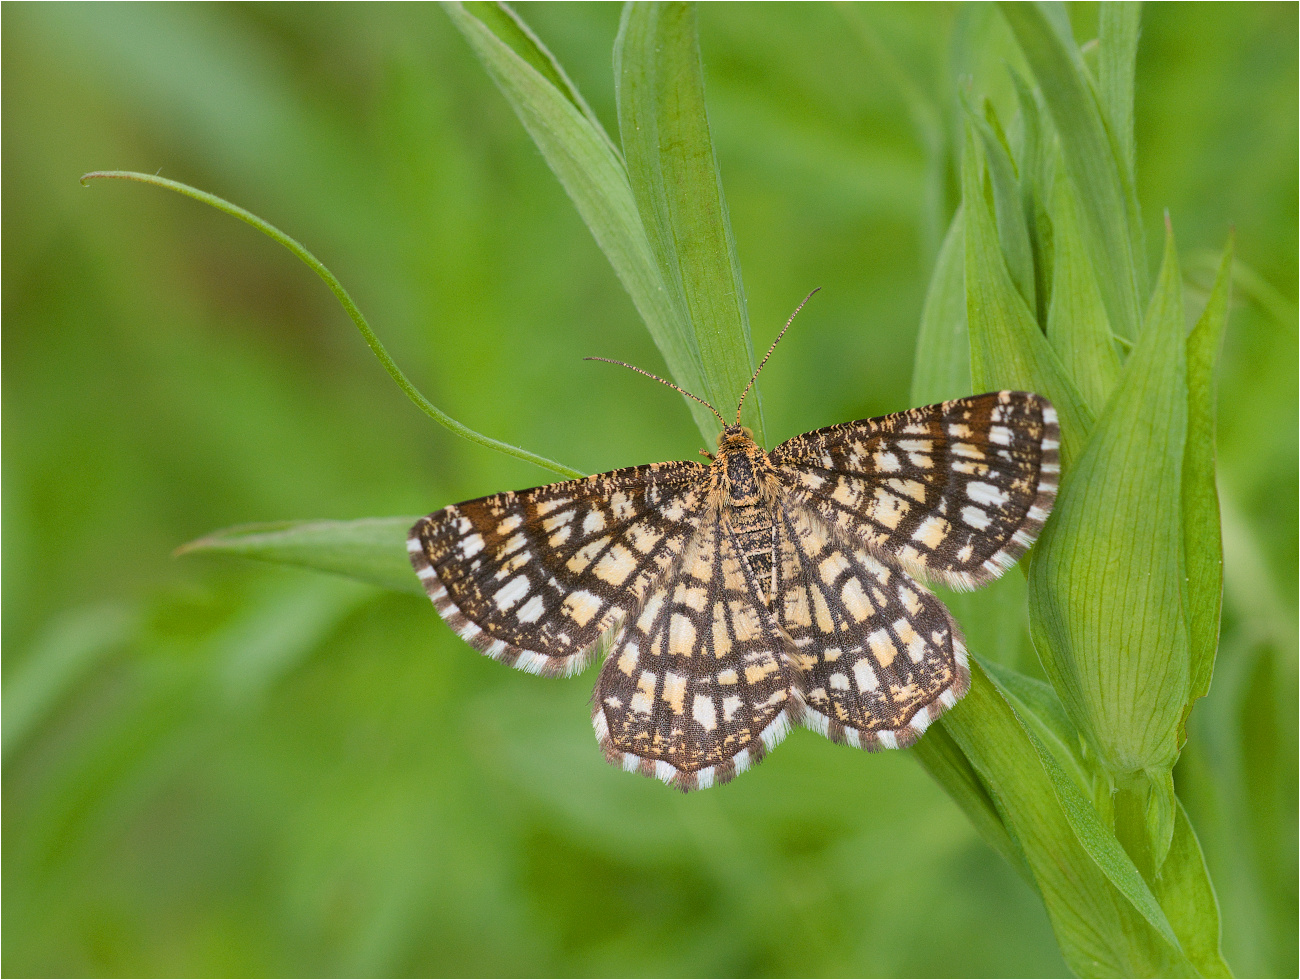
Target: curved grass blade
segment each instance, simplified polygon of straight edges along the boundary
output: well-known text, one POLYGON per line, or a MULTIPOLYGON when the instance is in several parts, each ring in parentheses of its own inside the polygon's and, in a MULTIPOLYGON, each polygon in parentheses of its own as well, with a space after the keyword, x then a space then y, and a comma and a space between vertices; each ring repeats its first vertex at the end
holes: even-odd
POLYGON ((478 433, 443 412, 431 403, 404 374, 380 341, 347 291, 332 273, 304 246, 274 226, 254 214, 215 195, 160 176, 128 171, 96 171, 81 176, 83 186, 93 179, 119 179, 135 181, 170 190, 199 201, 244 221, 286 248, 317 274, 339 301, 383 367, 412 402, 432 419, 459 436, 482 446, 531 463, 569 478, 583 476, 582 472, 523 449, 478 433))
MULTIPOLYGON (((754 370, 743 284, 704 100, 704 83, 693 4, 652 2, 625 4, 615 47, 614 63, 620 130, 631 188, 664 284, 685 316, 699 352, 705 388, 695 391, 725 414, 739 398, 754 370)), ((761 402, 756 392, 745 404, 745 418, 760 444, 765 443, 761 402)))
POLYGON ((387 517, 343 521, 329 520, 272 522, 243 525, 220 530, 179 547, 174 554, 221 553, 275 563, 292 565, 349 577, 394 591, 423 595, 423 589, 411 571, 406 548, 406 535, 418 517, 387 517))

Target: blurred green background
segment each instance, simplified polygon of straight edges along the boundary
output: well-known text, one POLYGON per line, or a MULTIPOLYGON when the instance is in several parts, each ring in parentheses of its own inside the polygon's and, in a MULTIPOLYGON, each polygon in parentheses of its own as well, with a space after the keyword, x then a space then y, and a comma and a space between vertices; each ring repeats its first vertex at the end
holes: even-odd
MULTIPOLYGON (((12 975, 154 974, 1039 975, 1065 972, 1037 896, 979 840, 957 809, 903 752, 859 753, 797 731, 753 774, 689 798, 604 764, 586 707, 593 677, 546 681, 493 664, 453 637, 426 601, 319 575, 170 552, 208 530, 252 520, 421 514, 467 497, 549 481, 546 473, 456 439, 421 416, 385 376, 323 285, 286 252, 240 223, 183 198, 135 185, 78 186, 85 170, 155 170, 238 201, 306 243, 346 284, 398 360, 435 403, 474 428, 589 471, 696 454, 700 438, 679 398, 625 371, 580 361, 593 353, 661 370, 661 360, 606 262, 526 135, 440 9, 420 5, 5 5, 3 12, 3 972, 12 975)), ((1197 708, 1176 781, 1201 837, 1223 908, 1225 954, 1239 975, 1296 975, 1297 229, 1297 6, 1157 4, 1146 9, 1136 82, 1139 189, 1153 250, 1164 208, 1174 221, 1196 315, 1230 226, 1242 261, 1220 374, 1220 457, 1226 556, 1225 630, 1212 695, 1197 708)), ((912 346, 933 254, 954 202, 952 142, 924 145, 913 119, 929 103, 951 122, 960 78, 996 95, 1006 90, 1007 34, 990 7, 717 5, 700 10, 710 109, 759 350, 811 286, 823 286, 762 377, 770 437, 907 407, 912 346)), ((520 8, 615 133, 610 59, 618 6, 551 4, 520 8)), ((1023 623, 980 623, 967 623, 976 651, 1033 669, 1023 623)), ((1070 8, 1081 41, 1095 34, 1096 9, 1070 8)))

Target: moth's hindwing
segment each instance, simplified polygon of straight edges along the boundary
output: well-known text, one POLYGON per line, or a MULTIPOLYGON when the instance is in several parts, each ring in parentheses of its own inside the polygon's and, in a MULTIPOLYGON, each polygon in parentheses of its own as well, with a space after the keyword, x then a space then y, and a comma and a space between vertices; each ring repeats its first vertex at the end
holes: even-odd
POLYGON ((837 741, 868 749, 905 747, 913 743, 935 718, 965 694, 969 686, 968 656, 958 627, 941 601, 899 568, 888 565, 863 548, 851 548, 836 538, 812 509, 793 504, 782 509, 780 520, 780 601, 773 612, 794 643, 803 677, 804 725, 837 741))
POLYGON ((605 661, 594 695, 593 725, 608 759, 629 770, 656 776, 685 790, 724 782, 755 763, 779 742, 801 712, 798 679, 791 659, 792 645, 767 610, 731 531, 717 518, 702 528, 684 550, 681 563, 653 589, 638 614, 626 624, 605 661))

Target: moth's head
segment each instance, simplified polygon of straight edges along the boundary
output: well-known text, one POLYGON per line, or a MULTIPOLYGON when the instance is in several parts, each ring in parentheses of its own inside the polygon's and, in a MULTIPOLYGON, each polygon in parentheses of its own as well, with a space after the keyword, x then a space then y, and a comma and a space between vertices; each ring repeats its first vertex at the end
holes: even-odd
POLYGON ((726 425, 719 436, 718 443, 719 450, 723 450, 728 448, 753 442, 753 433, 749 428, 739 424, 726 425))

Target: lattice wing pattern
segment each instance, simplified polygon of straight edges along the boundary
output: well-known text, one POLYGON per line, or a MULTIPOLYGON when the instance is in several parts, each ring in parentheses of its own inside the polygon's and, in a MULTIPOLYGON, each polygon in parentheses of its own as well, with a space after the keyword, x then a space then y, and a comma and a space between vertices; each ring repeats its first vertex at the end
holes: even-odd
POLYGON ((519 492, 507 492, 450 506, 418 521, 409 534, 408 547, 413 565, 440 614, 461 637, 487 655, 530 672, 551 675, 576 673, 589 663, 598 639, 638 607, 654 581, 673 565, 703 520, 707 467, 693 462, 671 462, 636 467, 519 492))
POLYGON ((974 588, 996 578, 1030 547, 1051 511, 1059 475, 1059 431, 1055 410, 1041 395, 1003 391, 946 402, 878 418, 831 426, 793 438, 774 449, 770 456, 789 498, 813 506, 825 523, 878 554, 893 557, 909 571, 957 588, 974 588))
POLYGON ((609 761, 689 790, 724 782, 756 762, 782 738, 801 710, 792 646, 765 607, 731 530, 715 518, 686 545, 680 566, 654 588, 636 619, 625 626, 603 666, 594 696, 593 725, 609 761))
POLYGON ((932 721, 964 695, 970 683, 967 655, 959 629, 941 602, 912 578, 861 548, 845 547, 811 508, 795 505, 783 507, 778 514, 780 600, 773 612, 799 651, 796 658, 803 675, 804 725, 837 741, 868 749, 904 747, 913 743, 932 721))

